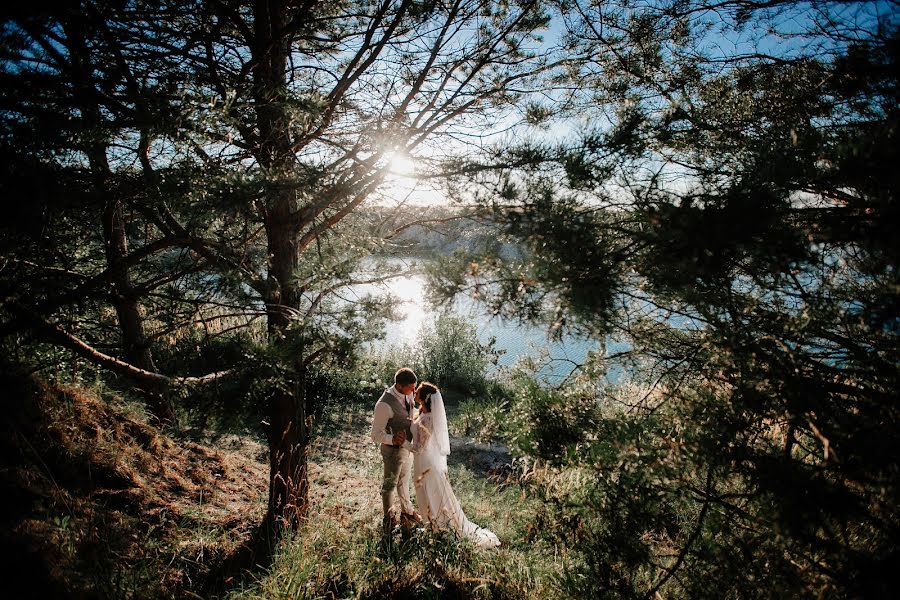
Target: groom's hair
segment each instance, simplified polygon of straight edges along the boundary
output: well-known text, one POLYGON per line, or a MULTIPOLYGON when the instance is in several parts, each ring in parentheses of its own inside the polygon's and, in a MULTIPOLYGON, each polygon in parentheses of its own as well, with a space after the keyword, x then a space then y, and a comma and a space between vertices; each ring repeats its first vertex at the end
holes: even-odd
POLYGON ((395 379, 394 377, 395 385, 403 385, 416 384, 417 380, 417 377, 413 370, 409 368, 400 368, 395 374, 395 379))

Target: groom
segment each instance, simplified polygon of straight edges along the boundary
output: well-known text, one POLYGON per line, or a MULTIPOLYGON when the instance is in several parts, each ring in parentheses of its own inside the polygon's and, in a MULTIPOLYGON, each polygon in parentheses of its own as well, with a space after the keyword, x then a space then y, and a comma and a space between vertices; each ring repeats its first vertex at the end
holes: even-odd
POLYGON ((412 456, 409 450, 403 447, 405 441, 412 439, 410 428, 415 412, 415 404, 412 398, 417 380, 415 373, 410 368, 401 368, 395 374, 394 385, 386 389, 375 405, 371 434, 374 443, 379 444, 384 466, 384 472, 381 490, 384 514, 383 526, 385 533, 391 533, 395 522, 392 506, 395 493, 399 498, 401 507, 400 523, 407 527, 421 521, 421 517, 415 512, 410 499, 410 487, 412 456))

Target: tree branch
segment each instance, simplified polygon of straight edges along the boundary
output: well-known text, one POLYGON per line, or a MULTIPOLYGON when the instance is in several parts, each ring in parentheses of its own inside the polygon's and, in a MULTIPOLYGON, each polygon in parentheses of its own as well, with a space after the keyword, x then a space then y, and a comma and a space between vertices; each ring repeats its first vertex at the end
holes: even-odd
POLYGON ((182 385, 201 385, 211 383, 231 374, 232 370, 220 371, 201 376, 172 377, 138 368, 127 362, 109 355, 102 353, 56 324, 48 321, 33 311, 18 304, 7 303, 6 307, 11 313, 32 323, 36 330, 58 345, 69 349, 81 357, 112 372, 151 387, 166 388, 182 385))

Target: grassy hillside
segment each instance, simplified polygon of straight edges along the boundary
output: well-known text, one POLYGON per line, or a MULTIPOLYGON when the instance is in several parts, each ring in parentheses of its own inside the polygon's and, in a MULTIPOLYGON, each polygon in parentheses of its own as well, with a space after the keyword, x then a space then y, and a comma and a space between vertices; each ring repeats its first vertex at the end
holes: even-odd
POLYGON ((11 413, 3 424, 0 482, 6 506, 0 542, 7 549, 4 580, 22 588, 9 597, 74 598, 189 597, 202 587, 209 570, 248 536, 265 511, 267 465, 264 447, 244 438, 222 437, 215 444, 194 442, 187 431, 176 437, 164 435, 120 399, 104 400, 84 388, 51 386, 34 379, 6 379, 2 381, 11 413))
POLYGON ((275 548, 273 562, 249 573, 228 575, 224 593, 219 586, 222 561, 250 539, 265 510, 267 470, 266 447, 247 437, 183 431, 166 435, 147 423, 144 415, 119 398, 103 398, 84 388, 49 385, 33 378, 3 381, 14 411, 3 427, 2 492, 11 507, 5 512, 1 543, 10 550, 5 581, 18 583, 17 597, 82 598, 210 597, 223 594, 232 598, 512 598, 553 596, 553 577, 563 569, 565 556, 535 536, 537 502, 535 473, 514 469, 504 448, 454 437, 450 466, 451 479, 469 519, 496 532, 504 543, 498 550, 480 550, 450 534, 416 530, 385 543, 381 535, 380 455, 367 438, 370 406, 358 406, 330 416, 322 423, 311 461, 312 505, 308 524, 275 548))

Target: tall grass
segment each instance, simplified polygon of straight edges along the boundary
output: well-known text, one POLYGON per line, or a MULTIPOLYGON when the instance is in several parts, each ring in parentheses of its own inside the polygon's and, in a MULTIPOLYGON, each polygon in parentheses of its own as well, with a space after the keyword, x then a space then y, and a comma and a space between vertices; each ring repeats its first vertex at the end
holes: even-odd
POLYGON ((541 508, 527 488, 516 485, 500 485, 458 463, 450 466, 450 476, 455 491, 469 519, 496 532, 502 541, 502 547, 485 551, 450 532, 437 532, 422 528, 386 539, 382 536, 379 487, 382 462, 375 446, 365 439, 366 408, 360 408, 339 421, 344 424, 343 430, 319 443, 313 459, 313 508, 308 522, 295 535, 282 541, 270 571, 231 593, 232 598, 558 598, 554 583, 564 570, 566 554, 558 548, 537 539, 533 534, 534 518, 541 508))

